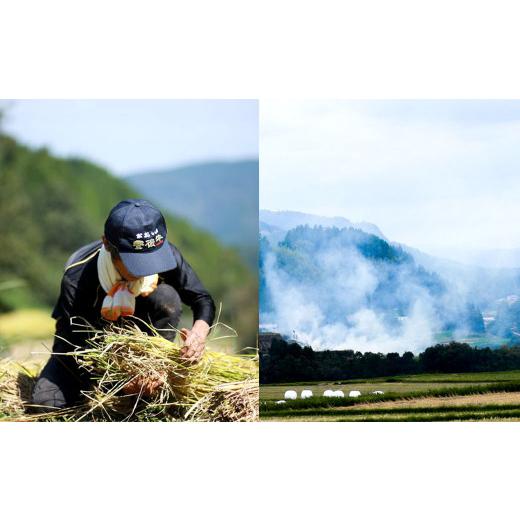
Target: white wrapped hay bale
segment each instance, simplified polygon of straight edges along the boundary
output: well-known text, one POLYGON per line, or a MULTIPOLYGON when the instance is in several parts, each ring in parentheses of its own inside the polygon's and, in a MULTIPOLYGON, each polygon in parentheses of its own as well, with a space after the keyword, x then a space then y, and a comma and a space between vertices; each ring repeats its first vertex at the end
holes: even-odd
POLYGON ((293 390, 287 390, 284 395, 284 399, 290 399, 294 400, 297 399, 297 392, 293 390))
POLYGON ((334 395, 334 391, 330 389, 324 390, 323 397, 333 397, 334 395))
POLYGON ((341 390, 337 390, 335 391, 334 392, 334 397, 342 398, 345 397, 344 392, 341 390))
POLYGON ((375 391, 373 391, 372 394, 377 395, 383 395, 384 393, 383 391, 377 390, 375 391))
POLYGON ((311 390, 305 389, 306 390, 302 390, 301 394, 301 398, 304 399, 313 397, 313 393, 311 390))
POLYGON ((351 390, 349 393, 349 397, 357 397, 361 396, 361 392, 357 390, 351 390))
POLYGON ((287 402, 284 400, 280 400, 276 401, 276 404, 284 404, 287 402))

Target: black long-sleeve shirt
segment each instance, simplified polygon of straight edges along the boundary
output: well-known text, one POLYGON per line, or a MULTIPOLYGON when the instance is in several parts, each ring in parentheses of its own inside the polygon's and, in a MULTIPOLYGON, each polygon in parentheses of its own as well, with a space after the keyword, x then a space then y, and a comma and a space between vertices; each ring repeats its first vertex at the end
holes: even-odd
MULTIPOLYGON (((74 332, 81 328, 76 325, 71 325, 71 318, 76 318, 75 323, 83 320, 96 329, 101 329, 106 323, 101 316, 101 309, 103 300, 106 294, 99 282, 97 268, 97 251, 101 248, 102 242, 98 240, 79 249, 69 259, 62 279, 60 295, 52 314, 53 319, 57 319, 56 336, 53 348, 54 352, 66 352, 86 340, 87 333, 74 332)), ((165 283, 171 285, 178 293, 183 303, 189 306, 193 313, 193 321, 202 320, 212 326, 215 315, 215 306, 212 298, 199 279, 196 274, 177 248, 173 244, 168 243, 177 261, 177 266, 172 270, 159 274, 159 283, 165 283)), ((136 311, 135 316, 145 319, 145 315, 140 317, 136 311)))

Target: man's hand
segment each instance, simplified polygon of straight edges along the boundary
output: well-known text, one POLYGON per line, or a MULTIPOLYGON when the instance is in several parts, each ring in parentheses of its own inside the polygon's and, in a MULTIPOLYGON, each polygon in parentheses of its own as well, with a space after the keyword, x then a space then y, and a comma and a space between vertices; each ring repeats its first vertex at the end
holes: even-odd
POLYGON ((209 326, 204 320, 196 320, 191 330, 185 329, 186 328, 181 329, 181 336, 184 341, 184 345, 180 352, 183 360, 191 362, 198 362, 201 358, 204 352, 206 338, 209 332, 209 326))
POLYGON ((149 397, 153 396, 160 388, 164 381, 164 376, 157 374, 154 375, 146 376, 139 375, 135 377, 124 386, 122 390, 124 394, 128 395, 141 393, 142 396, 149 397))

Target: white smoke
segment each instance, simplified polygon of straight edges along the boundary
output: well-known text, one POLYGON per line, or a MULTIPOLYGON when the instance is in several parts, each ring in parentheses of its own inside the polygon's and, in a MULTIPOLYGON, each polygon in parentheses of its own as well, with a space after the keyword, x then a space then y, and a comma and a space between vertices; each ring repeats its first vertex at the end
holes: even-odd
POLYGON ((375 269, 387 269, 384 263, 375 264, 367 260, 356 251, 333 247, 324 251, 311 260, 317 271, 326 274, 322 279, 297 282, 283 270, 277 268, 275 256, 269 252, 265 259, 265 280, 272 304, 272 312, 261 314, 261 322, 276 323, 278 332, 320 350, 339 350, 350 349, 363 352, 419 352, 433 343, 434 333, 438 326, 433 300, 425 289, 411 282, 404 268, 400 273, 400 292, 412 302, 408 315, 399 317, 397 328, 369 307, 368 303, 378 284, 378 274, 375 269))

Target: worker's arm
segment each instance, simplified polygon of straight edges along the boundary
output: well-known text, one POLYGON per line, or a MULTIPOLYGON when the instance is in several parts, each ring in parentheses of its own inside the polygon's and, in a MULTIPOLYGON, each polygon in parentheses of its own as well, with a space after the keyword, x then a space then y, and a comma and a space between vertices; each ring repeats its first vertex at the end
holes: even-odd
POLYGON ((191 330, 185 329, 181 329, 184 341, 184 346, 181 352, 182 357, 189 361, 197 361, 203 354, 205 347, 205 341, 210 329, 209 325, 204 320, 198 320, 194 322, 191 330))
POLYGON ((183 303, 187 305, 192 309, 193 315, 193 325, 191 329, 182 329, 182 333, 185 344, 182 354, 186 359, 195 361, 200 358, 204 350, 206 339, 215 316, 215 306, 214 301, 197 276, 191 267, 176 248, 172 248, 177 260, 177 268, 166 274, 165 281, 173 286, 179 294, 183 303))
POLYGON ((171 271, 164 273, 165 282, 173 286, 178 293, 183 303, 191 308, 193 315, 193 320, 194 324, 198 321, 204 321, 210 328, 213 323, 215 316, 215 305, 212 298, 192 268, 175 246, 171 246, 177 261, 177 267, 171 271))

